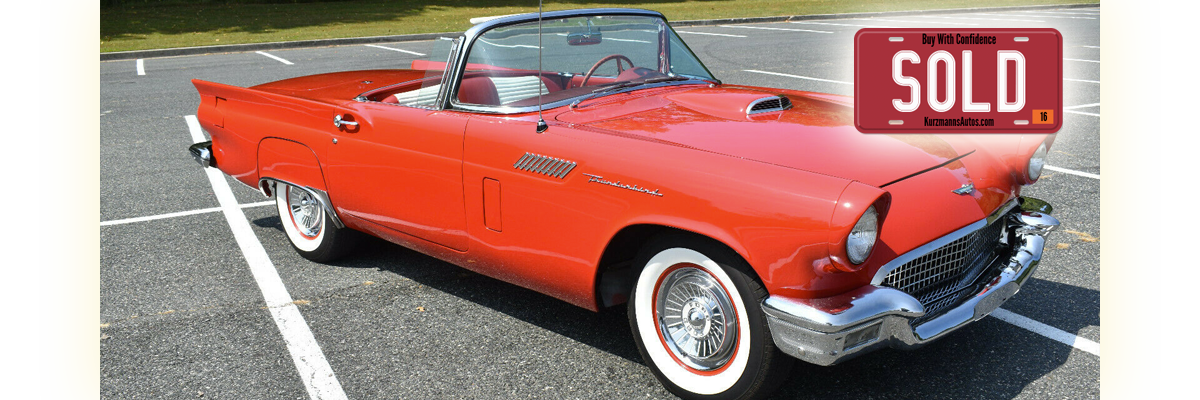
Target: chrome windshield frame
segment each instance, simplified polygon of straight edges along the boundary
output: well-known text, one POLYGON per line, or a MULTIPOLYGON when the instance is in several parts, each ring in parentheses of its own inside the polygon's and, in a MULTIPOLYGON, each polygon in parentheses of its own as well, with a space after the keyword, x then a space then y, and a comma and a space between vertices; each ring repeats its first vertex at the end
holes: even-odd
MULTIPOLYGON (((479 23, 464 32, 461 43, 456 48, 457 53, 452 57, 453 65, 447 67, 448 85, 443 85, 445 96, 437 101, 441 109, 450 109, 493 114, 514 114, 535 112, 539 109, 549 109, 568 105, 585 94, 568 99, 543 104, 539 106, 514 107, 510 106, 486 106, 456 103, 454 99, 466 69, 467 59, 477 39, 486 32, 499 27, 523 23, 536 22, 539 18, 538 12, 500 17, 479 23)), ((661 19, 669 30, 671 29, 665 17, 661 13, 649 10, 621 8, 594 8, 596 9, 567 10, 544 12, 541 16, 542 20, 607 15, 640 16, 661 19)), ((612 92, 605 95, 622 93, 633 90, 672 85, 710 83, 696 78, 696 80, 665 82, 660 84, 642 85, 612 92)), ((707 66, 701 64, 708 73, 707 66)))

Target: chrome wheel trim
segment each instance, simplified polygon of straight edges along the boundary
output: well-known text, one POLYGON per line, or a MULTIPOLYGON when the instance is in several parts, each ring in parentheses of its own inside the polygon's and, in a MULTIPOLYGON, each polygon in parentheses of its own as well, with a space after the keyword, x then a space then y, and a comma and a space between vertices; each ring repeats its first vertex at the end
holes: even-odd
POLYGON ((702 269, 691 266, 684 266, 671 270, 661 281, 655 303, 658 328, 664 343, 677 359, 692 368, 702 371, 710 371, 722 367, 733 355, 737 337, 737 321, 731 299, 714 277, 702 269))
POLYGON ((312 194, 305 190, 295 190, 289 187, 287 191, 287 200, 288 206, 292 219, 300 233, 306 237, 313 238, 319 236, 322 225, 324 215, 319 203, 312 194))
POLYGON ((706 270, 725 288, 736 309, 737 321, 748 321, 745 304, 731 278, 716 262, 699 252, 686 248, 677 247, 664 250, 651 257, 638 276, 633 301, 637 334, 650 361, 668 381, 689 392, 704 395, 712 395, 724 392, 734 386, 742 377, 748 366, 750 347, 750 324, 738 323, 736 336, 743 340, 737 340, 732 358, 719 370, 703 372, 685 366, 672 357, 672 353, 661 342, 654 314, 654 292, 660 277, 668 273, 670 267, 683 263, 696 265, 706 270))
POLYGON ((321 213, 316 230, 316 236, 306 236, 300 229, 289 204, 289 194, 293 192, 306 192, 306 191, 282 183, 276 185, 274 195, 277 205, 277 209, 283 229, 287 235, 289 240, 293 245, 297 249, 304 252, 311 252, 316 250, 322 245, 326 230, 324 229, 325 225, 324 209, 319 208, 321 213))

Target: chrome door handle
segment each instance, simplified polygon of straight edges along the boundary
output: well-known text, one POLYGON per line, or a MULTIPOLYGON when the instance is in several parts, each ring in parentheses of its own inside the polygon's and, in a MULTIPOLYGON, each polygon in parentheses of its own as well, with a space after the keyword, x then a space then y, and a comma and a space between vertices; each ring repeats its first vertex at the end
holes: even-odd
POLYGON ((335 127, 340 128, 344 125, 353 126, 359 126, 358 122, 351 121, 347 121, 343 120, 341 115, 335 115, 334 119, 334 123, 335 127))

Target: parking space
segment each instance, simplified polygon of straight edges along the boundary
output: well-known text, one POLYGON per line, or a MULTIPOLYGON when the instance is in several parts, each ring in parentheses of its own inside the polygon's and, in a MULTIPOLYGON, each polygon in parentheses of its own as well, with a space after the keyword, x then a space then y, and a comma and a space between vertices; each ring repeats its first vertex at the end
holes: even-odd
MULTIPOLYGON (((544 295, 470 272, 381 240, 367 239, 354 256, 331 264, 310 263, 295 253, 286 239, 275 206, 255 190, 227 177, 220 178, 234 194, 227 205, 217 199, 221 181, 212 182, 184 151, 193 140, 186 117, 195 113, 198 100, 191 78, 244 86, 324 72, 405 67, 434 43, 424 41, 131 60, 100 62, 101 396, 107 398, 308 398, 321 386, 303 375, 288 328, 298 321, 280 321, 280 307, 296 310, 347 398, 671 398, 640 360, 622 308, 592 313, 544 295), (244 240, 258 242, 291 303, 275 304, 245 247, 244 240), (249 235, 236 236, 222 208, 240 210, 249 235)), ((1063 227, 1049 238, 1042 265, 1028 285, 1003 310, 1052 329, 1040 331, 1032 325, 992 316, 915 352, 882 351, 834 367, 798 366, 778 398, 1034 398, 1099 397, 1099 354, 1088 346, 1100 342, 1100 76, 1099 7, 1053 10, 970 13, 926 13, 918 15, 678 28, 681 37, 717 77, 728 83, 853 95, 853 33, 864 27, 1054 27, 1064 34, 1065 115, 1042 179, 1024 194, 1050 201, 1063 227)))

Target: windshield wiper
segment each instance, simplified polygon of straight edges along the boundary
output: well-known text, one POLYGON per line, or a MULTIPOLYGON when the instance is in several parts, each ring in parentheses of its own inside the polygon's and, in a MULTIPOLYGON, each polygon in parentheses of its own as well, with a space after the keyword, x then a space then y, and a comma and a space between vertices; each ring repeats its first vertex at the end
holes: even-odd
POLYGON ((669 75, 667 76, 656 77, 643 80, 639 80, 629 81, 611 84, 598 88, 592 91, 587 95, 570 104, 570 108, 575 109, 578 105, 584 101, 592 98, 601 94, 608 93, 621 89, 648 84, 672 81, 689 80, 695 79, 683 76, 673 76, 669 75))

